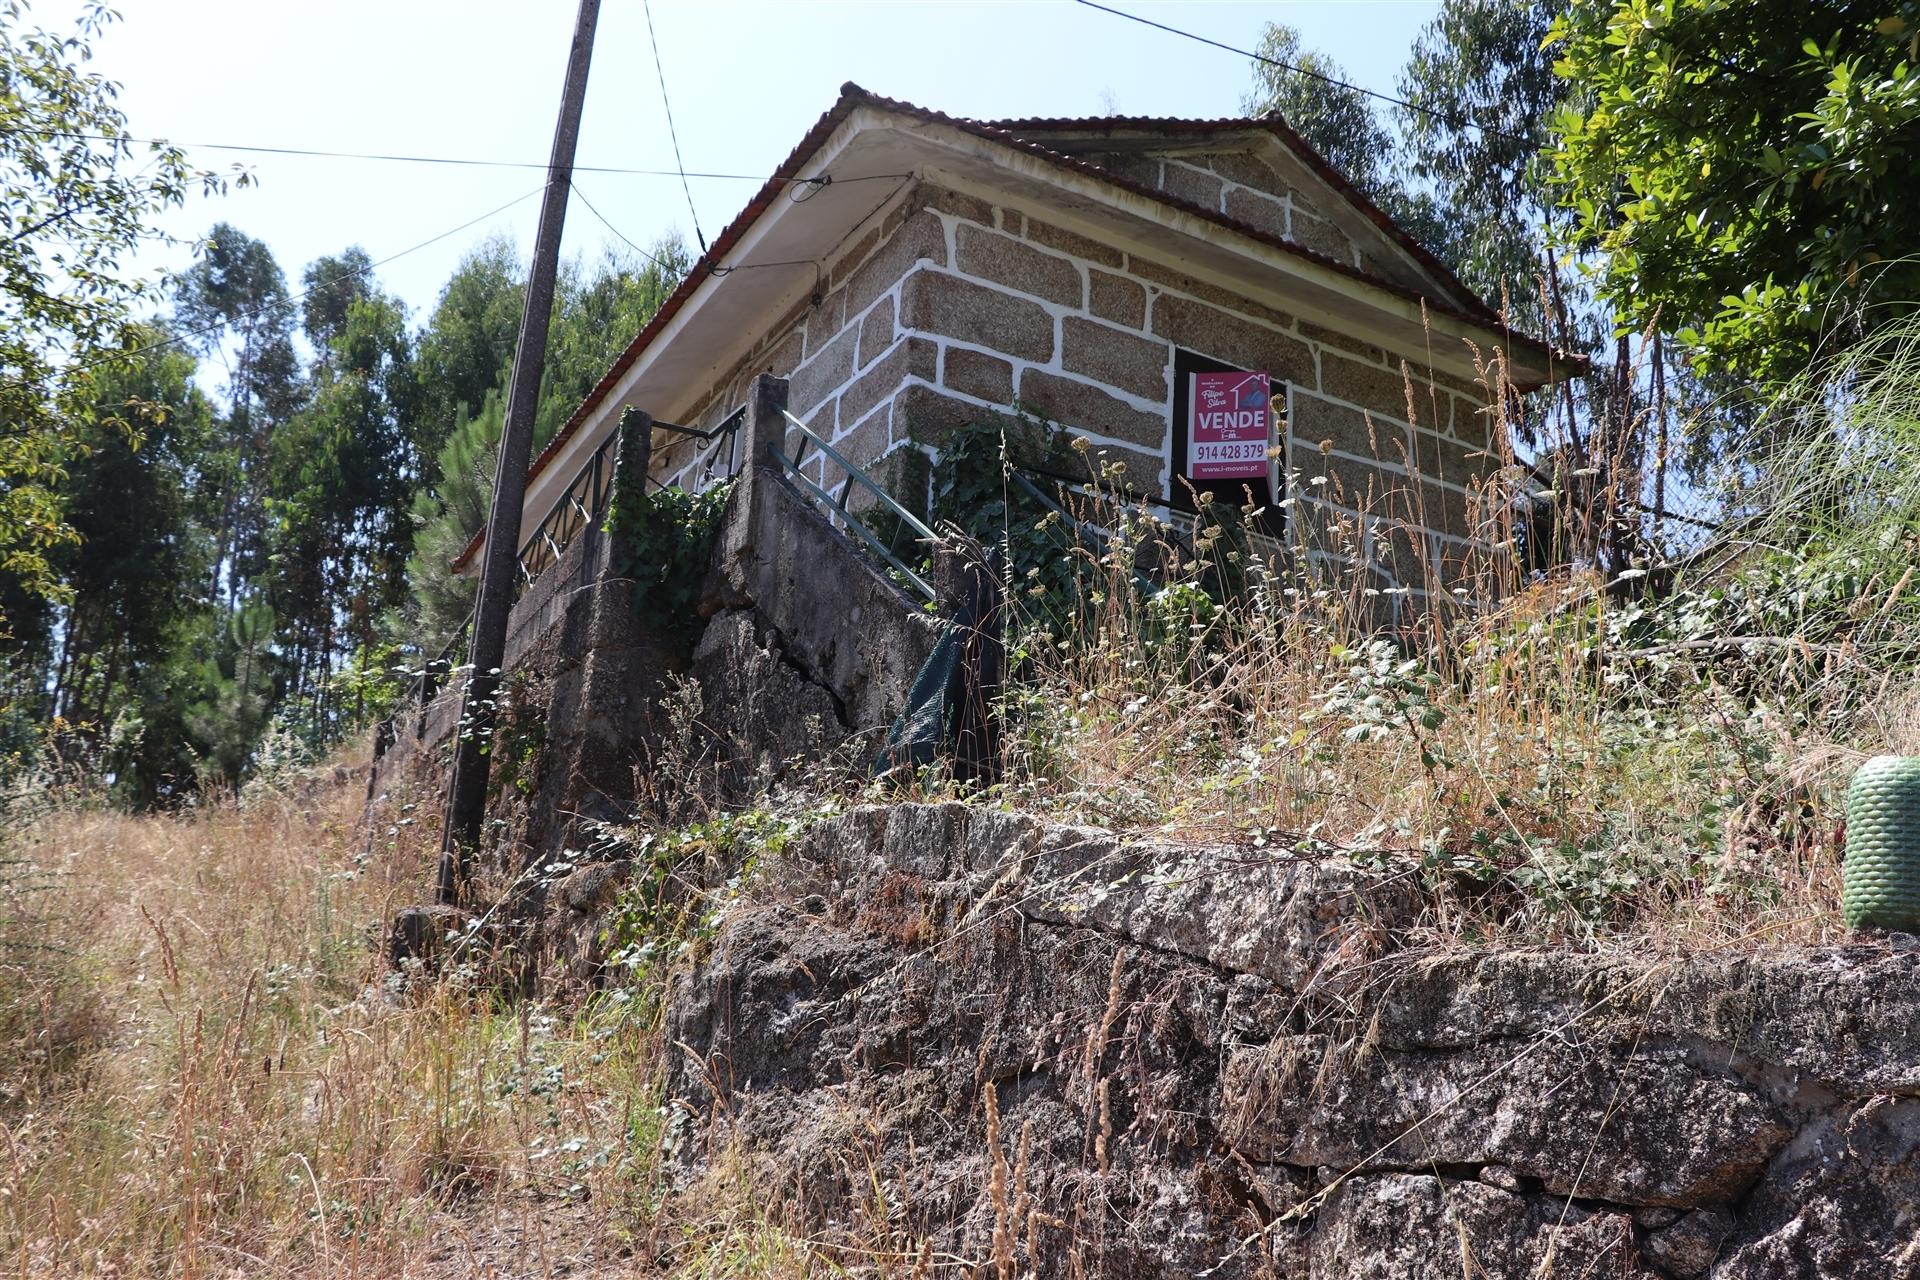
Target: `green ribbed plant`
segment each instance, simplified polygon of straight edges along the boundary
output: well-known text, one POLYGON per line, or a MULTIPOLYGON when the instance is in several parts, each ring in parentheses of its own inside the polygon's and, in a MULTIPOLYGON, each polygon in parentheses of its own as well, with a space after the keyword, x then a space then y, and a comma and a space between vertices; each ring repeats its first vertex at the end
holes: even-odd
POLYGON ((1869 759, 1854 775, 1847 798, 1847 840, 1844 866, 1843 913, 1851 928, 1874 927, 1920 933, 1920 757, 1885 755, 1869 759))

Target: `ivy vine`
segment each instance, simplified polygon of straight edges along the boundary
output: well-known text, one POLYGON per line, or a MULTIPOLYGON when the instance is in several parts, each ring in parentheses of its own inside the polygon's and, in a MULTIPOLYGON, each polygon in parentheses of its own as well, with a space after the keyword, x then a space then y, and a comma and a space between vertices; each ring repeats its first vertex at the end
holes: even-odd
POLYGON ((661 633, 689 643, 698 624, 697 604, 712 545, 734 483, 731 479, 697 493, 673 486, 639 493, 635 485, 617 485, 604 528, 614 536, 615 573, 633 580, 635 608, 648 616, 661 633))

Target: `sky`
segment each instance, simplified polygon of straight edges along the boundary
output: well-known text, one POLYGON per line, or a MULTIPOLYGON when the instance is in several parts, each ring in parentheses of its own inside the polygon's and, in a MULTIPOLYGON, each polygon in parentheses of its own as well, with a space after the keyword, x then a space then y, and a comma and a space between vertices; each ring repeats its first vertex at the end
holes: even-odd
MULTIPOLYGON (((523 162, 530 168, 495 168, 251 154, 187 146, 190 161, 205 169, 245 165, 255 185, 217 197, 195 196, 164 219, 164 230, 191 239, 222 219, 270 245, 295 287, 305 263, 357 243, 382 265, 375 275, 422 323, 463 253, 493 232, 530 246, 576 7, 570 0, 337 0, 324 6, 272 0, 118 0, 122 16, 96 41, 93 68, 117 82, 132 133, 174 141, 523 162)), ((693 217, 711 241, 837 96, 843 81, 950 114, 983 117, 1107 114, 1214 116, 1238 114, 1252 78, 1247 60, 1065 0, 897 0, 891 1, 652 0, 652 17, 681 154, 688 171, 748 176, 689 179, 693 212, 678 178, 642 0, 603 0, 576 164, 669 171, 665 177, 578 172, 575 185, 623 237, 646 247, 673 230, 692 240, 693 217)), ((1364 87, 1389 92, 1415 38, 1439 7, 1429 0, 1262 0, 1256 4, 1111 0, 1113 6, 1241 48, 1254 47, 1266 21, 1286 21, 1364 87)), ((564 251, 593 260, 618 239, 577 200, 569 206, 564 251)), ((38 0, 27 21, 60 30, 78 8, 74 0, 38 0)), ((186 266, 191 250, 154 245, 138 263, 147 272, 186 266)))

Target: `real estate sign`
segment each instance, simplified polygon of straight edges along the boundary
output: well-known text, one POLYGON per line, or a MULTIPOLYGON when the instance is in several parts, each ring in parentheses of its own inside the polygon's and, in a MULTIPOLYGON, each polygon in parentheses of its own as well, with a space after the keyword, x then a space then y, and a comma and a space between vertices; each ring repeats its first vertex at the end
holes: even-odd
POLYGON ((1268 452, 1272 437, 1271 386, 1268 372, 1235 372, 1192 373, 1189 391, 1189 423, 1188 476, 1195 480, 1265 478, 1269 472, 1268 452))

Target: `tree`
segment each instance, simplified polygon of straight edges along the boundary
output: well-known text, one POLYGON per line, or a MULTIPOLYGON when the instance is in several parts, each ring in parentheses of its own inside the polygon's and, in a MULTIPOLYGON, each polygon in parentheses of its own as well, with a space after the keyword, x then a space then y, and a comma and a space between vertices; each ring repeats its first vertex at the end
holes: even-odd
POLYGON ((400 601, 412 531, 408 516, 409 501, 420 470, 409 429, 415 392, 404 306, 363 282, 361 295, 349 301, 338 321, 322 319, 315 332, 335 330, 315 361, 311 402, 276 431, 269 452, 268 500, 271 599, 290 650, 294 696, 311 698, 312 729, 323 735, 330 716, 326 681, 340 659, 375 642, 377 621, 400 601))
POLYGON ((208 399, 193 384, 195 360, 168 340, 165 330, 155 327, 141 331, 148 354, 129 364, 105 370, 97 380, 98 398, 65 487, 68 515, 79 541, 56 552, 55 565, 69 601, 61 621, 59 658, 51 681, 55 713, 76 725, 103 727, 141 671, 168 658, 173 631, 191 611, 204 607, 208 549, 195 520, 190 488, 194 461, 207 446, 213 415, 208 399))
POLYGON ((1550 120, 1568 98, 1570 83, 1554 74, 1552 57, 1543 47, 1566 0, 1543 0, 1533 3, 1489 3, 1485 0, 1445 0, 1437 17, 1421 33, 1397 84, 1409 106, 1395 109, 1402 138, 1404 179, 1445 211, 1452 231, 1438 247, 1463 282, 1484 298, 1511 307, 1517 323, 1539 333, 1561 329, 1538 285, 1549 268, 1544 250, 1555 203, 1541 162, 1550 120))
POLYGON ((276 620, 269 605, 256 597, 242 600, 225 615, 225 627, 214 640, 215 654, 202 660, 194 682, 200 696, 187 713, 199 754, 198 772, 201 783, 235 788, 243 779, 269 721, 276 695, 273 648, 276 620))
POLYGON ((486 395, 504 386, 516 343, 524 288, 522 269, 511 241, 494 236, 466 255, 444 287, 419 339, 416 364, 419 397, 413 430, 416 446, 424 457, 434 457, 459 423, 477 414, 486 395))
MULTIPOLYGON (((416 550, 409 567, 415 637, 434 651, 454 635, 471 611, 475 583, 450 571, 451 563, 486 522, 502 418, 500 398, 510 363, 511 338, 502 344, 503 359, 492 384, 472 400, 490 327, 483 321, 506 295, 511 249, 496 240, 465 260, 446 290, 421 342, 421 413, 439 413, 450 403, 458 408, 457 424, 439 450, 432 480, 415 498, 416 550)), ((535 429, 536 448, 552 439, 618 355, 664 303, 691 264, 691 256, 678 236, 659 241, 644 262, 610 254, 591 277, 575 262, 561 272, 535 429)))
POLYGON ((325 360, 334 342, 346 328, 349 310, 355 302, 368 296, 372 288, 372 258, 362 247, 350 246, 339 255, 318 258, 302 272, 303 297, 300 305, 303 332, 318 359, 325 360))
POLYGON ((1513 442, 1532 454, 1555 499, 1556 543, 1576 558, 1622 566, 1647 552, 1645 505, 1657 524, 1666 511, 1669 446, 1683 393, 1698 393, 1698 384, 1673 377, 1669 350, 1658 330, 1621 330, 1611 309, 1587 285, 1582 250, 1554 233, 1568 223, 1544 162, 1553 120, 1580 88, 1557 75, 1546 41, 1572 0, 1446 0, 1422 32, 1397 83, 1404 104, 1384 114, 1358 92, 1319 78, 1341 76, 1338 67, 1301 46, 1292 31, 1272 26, 1261 52, 1292 67, 1256 63, 1253 107, 1274 106, 1397 221, 1517 327, 1549 336, 1558 348, 1587 357, 1595 372, 1583 381, 1523 399, 1513 442))
POLYGON ((1373 100, 1360 90, 1348 87, 1349 77, 1340 65, 1316 51, 1304 49, 1297 29, 1284 24, 1268 23, 1256 52, 1265 60, 1254 62, 1255 88, 1243 99, 1243 108, 1250 116, 1277 112, 1330 163, 1372 198, 1397 185, 1394 178, 1395 138, 1374 110, 1373 100))
POLYGON ((23 26, 24 6, 17 0, 0 5, 0 210, 0 573, 28 595, 58 592, 48 554, 75 536, 63 513, 58 486, 83 445, 81 435, 93 398, 92 379, 117 353, 139 346, 131 316, 146 287, 122 272, 124 258, 148 232, 153 215, 181 202, 197 183, 219 189, 220 179, 190 169, 179 150, 155 144, 139 153, 115 104, 116 85, 79 68, 112 15, 101 4, 86 4, 73 31, 65 36, 23 26))
POLYGON ((450 434, 435 460, 433 485, 422 487, 414 497, 412 514, 415 527, 413 554, 408 564, 410 631, 420 639, 424 657, 431 658, 464 626, 473 609, 476 584, 473 579, 452 573, 449 567, 488 518, 494 467, 504 423, 504 400, 497 390, 488 393, 475 416, 462 419, 450 434))
POLYGON ((1920 0, 1882 0, 1878 4, 1808 5, 1798 0, 1576 0, 1555 24, 1556 71, 1581 91, 1556 117, 1553 179, 1575 219, 1574 244, 1597 257, 1596 286, 1626 328, 1666 325, 1690 351, 1696 368, 1774 382, 1803 370, 1830 337, 1843 337, 1911 309, 1920 295, 1920 261, 1911 256, 1920 226, 1920 0))
POLYGON ((175 323, 203 352, 228 358, 227 408, 220 439, 206 460, 201 482, 217 499, 213 572, 216 589, 232 607, 267 568, 265 508, 270 444, 278 429, 299 407, 307 394, 293 340, 295 311, 283 273, 268 246, 223 221, 210 230, 202 255, 175 281, 175 323))

